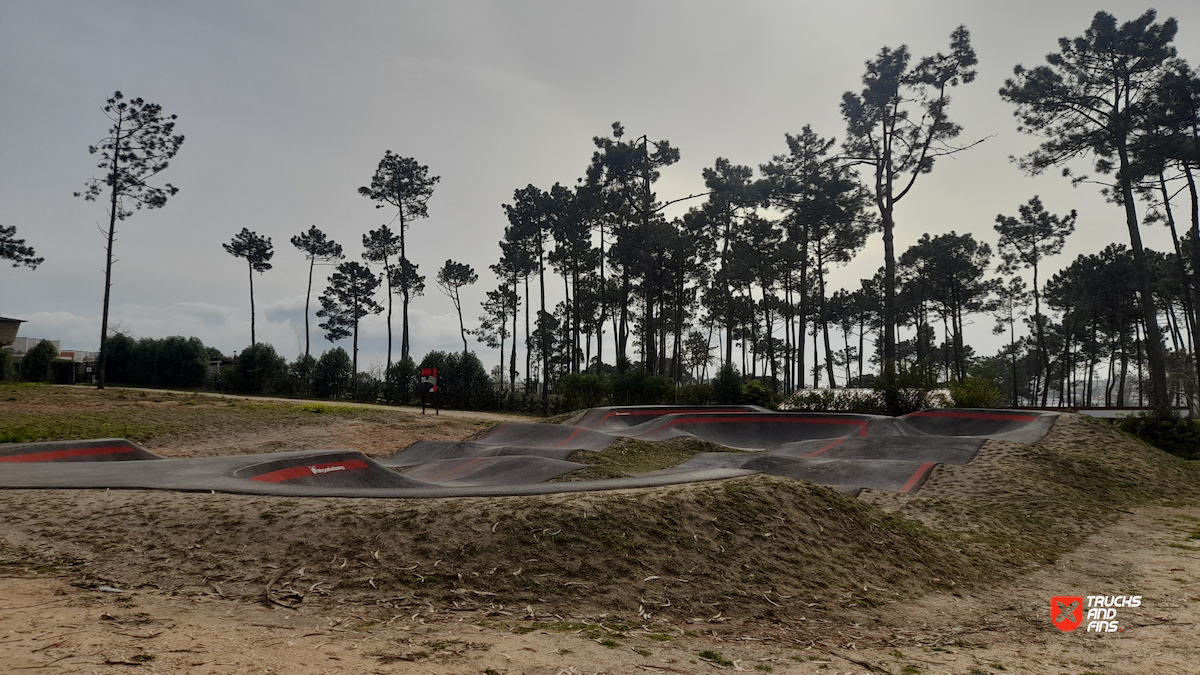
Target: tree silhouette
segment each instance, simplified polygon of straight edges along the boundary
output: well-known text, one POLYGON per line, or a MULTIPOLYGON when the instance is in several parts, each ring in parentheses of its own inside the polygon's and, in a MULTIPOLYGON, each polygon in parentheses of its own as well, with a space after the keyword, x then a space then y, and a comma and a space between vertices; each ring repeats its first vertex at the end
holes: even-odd
MULTIPOLYGON (((1141 238, 1133 188, 1141 169, 1134 148, 1139 133, 1147 127, 1148 104, 1166 64, 1177 52, 1171 44, 1178 28, 1174 18, 1157 25, 1155 10, 1149 10, 1140 17, 1118 27, 1115 16, 1098 11, 1082 37, 1059 40, 1059 52, 1046 56, 1047 64, 1029 70, 1018 64, 999 95, 1016 106, 1019 130, 1044 139, 1038 148, 1018 160, 1022 168, 1035 175, 1051 167, 1062 167, 1078 157, 1092 156, 1098 174, 1114 174, 1113 181, 1104 185, 1104 194, 1124 206, 1144 327, 1151 382, 1150 403, 1158 415, 1169 415, 1165 357, 1152 294, 1149 266, 1141 238)), ((1085 176, 1076 176, 1075 183, 1090 180, 1085 176)), ((1069 166, 1063 173, 1070 176, 1069 166)))
POLYGON ((487 292, 487 299, 482 304, 483 313, 480 317, 480 328, 473 331, 478 340, 490 348, 499 348, 500 354, 499 376, 498 380, 500 392, 503 393, 505 386, 504 370, 505 364, 505 346, 507 338, 511 335, 507 322, 510 311, 515 311, 515 292, 508 285, 506 280, 502 280, 498 288, 487 292))
POLYGON ((317 316, 327 318, 319 327, 326 330, 326 339, 333 342, 352 336, 352 374, 356 397, 358 388, 357 363, 359 322, 364 316, 381 313, 383 308, 373 297, 381 282, 366 266, 354 261, 340 263, 329 279, 329 285, 320 298, 322 309, 318 310, 317 316))
POLYGON ((33 248, 25 244, 25 240, 16 238, 16 227, 0 225, 0 260, 12 261, 13 267, 26 266, 33 270, 45 260, 41 257, 37 257, 33 248))
MULTIPOLYGON (((543 191, 530 184, 525 188, 514 191, 513 204, 503 206, 510 225, 507 231, 529 252, 531 262, 535 262, 539 280, 540 302, 537 324, 542 325, 547 317, 545 298, 545 242, 550 233, 549 222, 554 205, 549 193, 543 191)), ((539 339, 538 350, 543 360, 541 371, 542 375, 542 391, 544 401, 548 395, 545 377, 549 370, 549 333, 542 330, 538 335, 539 339)), ((527 317, 530 309, 527 302, 527 317)))
POLYGON ((900 266, 917 270, 912 279, 924 288, 930 301, 936 305, 953 343, 947 345, 952 351, 954 377, 960 381, 966 377, 966 356, 963 332, 966 314, 988 309, 987 299, 994 289, 994 284, 984 279, 991 257, 991 250, 987 243, 978 243, 970 233, 959 235, 952 231, 948 234, 931 237, 927 233, 901 256, 900 266))
POLYGON ((1015 409, 1019 404, 1017 383, 1018 377, 1016 325, 1019 317, 1024 314, 1029 294, 1022 278, 1018 276, 1012 276, 1005 285, 998 287, 998 301, 992 308, 992 315, 996 322, 992 331, 994 335, 1002 335, 1006 330, 1009 335, 1009 351, 1011 371, 1012 395, 1012 405, 1015 409))
MULTIPOLYGON (((416 266, 407 260, 404 232, 414 219, 428 217, 427 204, 440 177, 429 175, 427 166, 419 164, 415 159, 402 157, 387 150, 380 161, 369 187, 359 187, 358 193, 379 203, 375 208, 383 208, 389 205, 396 208, 400 226, 398 231, 400 260, 397 281, 402 293, 402 335, 401 358, 409 356, 409 328, 408 309, 416 277, 416 266)), ((389 272, 389 282, 393 280, 389 272)))
POLYGON ((1034 327, 1038 346, 1040 363, 1047 371, 1046 386, 1043 390, 1042 406, 1047 404, 1049 376, 1049 355, 1045 335, 1045 318, 1041 312, 1041 292, 1039 282, 1039 263, 1046 256, 1056 255, 1062 251, 1066 239, 1074 230, 1077 215, 1074 210, 1062 217, 1051 214, 1045 210, 1039 198, 1035 196, 1026 204, 1019 207, 1019 219, 1011 216, 997 215, 994 228, 999 235, 998 251, 1003 261, 999 271, 1009 274, 1015 273, 1022 267, 1030 268, 1033 275, 1032 294, 1034 301, 1034 327))
POLYGON ((734 294, 731 254, 733 245, 741 237, 745 219, 752 214, 763 201, 762 186, 753 181, 753 169, 747 166, 734 165, 728 159, 717 157, 712 168, 705 168, 702 173, 709 194, 705 204, 693 210, 691 217, 699 221, 694 229, 704 237, 710 249, 708 256, 716 267, 713 279, 715 297, 723 301, 722 314, 725 324, 724 365, 731 365, 735 314, 733 310, 734 294))
POLYGON ((313 272, 317 262, 327 263, 344 258, 341 246, 329 238, 313 224, 307 232, 303 232, 291 238, 292 245, 305 253, 305 257, 310 261, 310 267, 306 294, 305 317, 305 357, 310 356, 310 344, 309 313, 313 272))
POLYGON ((400 246, 399 239, 386 224, 375 230, 370 231, 362 237, 364 251, 362 255, 363 259, 369 262, 383 263, 384 269, 384 277, 387 287, 387 328, 388 334, 387 347, 386 368, 390 369, 392 362, 391 352, 392 344, 392 300, 394 283, 411 288, 411 281, 407 285, 401 275, 391 264, 391 257, 400 254, 400 246))
POLYGON ((85 180, 86 190, 74 194, 95 202, 107 188, 110 213, 110 221, 106 238, 105 281, 97 381, 97 389, 104 389, 107 333, 112 273, 115 226, 117 220, 123 220, 142 208, 160 208, 179 190, 168 182, 161 187, 151 186, 148 181, 168 167, 168 161, 176 155, 185 138, 174 133, 176 115, 164 116, 160 106, 137 98, 127 101, 118 90, 107 102, 103 110, 112 123, 107 137, 88 149, 90 154, 100 154, 101 160, 96 166, 106 172, 104 177, 85 180))
POLYGON ((255 309, 253 287, 253 272, 262 273, 272 268, 269 261, 273 256, 274 252, 270 237, 261 236, 243 227, 241 232, 233 237, 231 242, 223 244, 224 249, 233 256, 246 259, 248 264, 250 285, 251 325, 251 346, 257 344, 255 330, 255 309))
POLYGON ((965 27, 960 26, 951 33, 950 53, 924 57, 913 67, 907 45, 894 50, 884 47, 875 59, 867 62, 861 94, 845 93, 840 107, 848 128, 843 150, 848 161, 869 168, 876 206, 881 216, 884 245, 884 321, 882 377, 889 413, 898 412, 896 381, 896 261, 894 245, 894 206, 907 195, 920 175, 930 172, 937 158, 969 148, 950 144, 962 129, 950 120, 946 112, 949 102, 948 88, 974 81, 977 59, 965 27))
POLYGON ((460 290, 462 286, 473 284, 478 281, 478 276, 470 266, 447 259, 444 265, 437 273, 436 281, 440 290, 451 299, 456 309, 460 324, 460 331, 464 348, 464 354, 468 353, 467 338, 467 332, 463 323, 460 290))

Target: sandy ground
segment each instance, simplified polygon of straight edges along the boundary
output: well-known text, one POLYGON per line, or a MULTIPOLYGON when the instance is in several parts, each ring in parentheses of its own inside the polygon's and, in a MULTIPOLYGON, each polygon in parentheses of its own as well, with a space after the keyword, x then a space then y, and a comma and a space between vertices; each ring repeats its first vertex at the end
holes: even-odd
POLYGON ((1191 537, 1200 525, 1200 508, 1147 508, 1128 514, 1050 567, 1012 583, 970 594, 934 594, 918 600, 881 606, 857 618, 760 624, 699 618, 679 623, 650 621, 637 630, 617 632, 522 620, 525 610, 515 607, 466 616, 414 606, 384 621, 372 621, 346 611, 273 608, 211 594, 187 597, 138 591, 104 592, 75 588, 59 577, 7 577, 0 580, 0 666, 7 672, 84 673, 142 672, 233 673, 527 673, 531 674, 742 671, 837 674, 862 673, 986 673, 1121 674, 1194 672, 1200 645, 1194 635, 1200 616, 1200 545, 1191 537), (1118 611, 1121 633, 1060 632, 1050 624, 1049 603, 1053 595, 1143 595, 1141 608, 1118 611))

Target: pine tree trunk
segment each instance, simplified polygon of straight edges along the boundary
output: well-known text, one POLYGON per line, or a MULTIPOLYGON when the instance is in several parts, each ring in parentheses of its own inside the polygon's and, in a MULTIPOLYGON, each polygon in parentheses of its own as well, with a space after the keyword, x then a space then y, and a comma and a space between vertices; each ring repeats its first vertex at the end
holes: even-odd
POLYGON ((257 344, 256 340, 255 325, 255 311, 253 285, 253 264, 248 260, 249 277, 250 287, 251 326, 251 345, 252 347, 257 344))
POLYGON ((312 281, 315 264, 315 255, 310 258, 310 269, 308 277, 308 285, 306 294, 305 317, 306 338, 305 341, 305 358, 309 357, 310 353, 310 330, 309 326, 310 314, 310 306, 312 281))
POLYGON ((97 389, 104 389, 106 381, 107 333, 112 281, 113 247, 120 194, 118 187, 120 183, 119 162, 121 142, 121 129, 123 118, 119 117, 116 129, 112 166, 110 206, 110 225, 108 229, 106 240, 106 253, 105 280, 99 355, 97 362, 97 389))

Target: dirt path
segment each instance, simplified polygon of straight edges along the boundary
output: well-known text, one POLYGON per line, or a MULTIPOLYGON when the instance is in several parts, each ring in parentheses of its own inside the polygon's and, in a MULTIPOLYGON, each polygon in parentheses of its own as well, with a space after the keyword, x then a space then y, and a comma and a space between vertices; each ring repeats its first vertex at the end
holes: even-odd
POLYGON ((1193 672, 1200 647, 1194 636, 1200 621, 1200 557, 1200 508, 1152 508, 1133 511, 1051 566, 1012 583, 961 595, 949 592, 833 618, 799 617, 767 625, 702 617, 679 623, 657 622, 652 616, 637 628, 621 630, 580 623, 536 623, 522 619, 526 608, 496 607, 483 615, 409 606, 385 620, 368 620, 355 609, 293 610, 222 598, 219 586, 194 590, 191 596, 138 591, 104 592, 74 588, 62 577, 0 577, 0 662, 8 672, 83 673, 147 672, 226 673, 527 673, 531 674, 743 671, 828 674, 870 673, 1037 674, 1133 674, 1193 672), (1061 632, 1050 625, 1049 602, 1056 595, 1142 595, 1141 608, 1118 611, 1121 633, 1061 632))

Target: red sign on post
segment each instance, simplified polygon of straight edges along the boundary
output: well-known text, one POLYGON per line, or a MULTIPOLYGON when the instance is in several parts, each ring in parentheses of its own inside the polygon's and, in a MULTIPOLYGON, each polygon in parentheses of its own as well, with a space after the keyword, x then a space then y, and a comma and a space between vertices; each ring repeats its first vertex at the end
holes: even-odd
POLYGON ((422 414, 424 414, 425 408, 426 394, 431 393, 435 395, 435 408, 439 407, 437 402, 438 386, 437 387, 438 372, 438 368, 423 368, 420 370, 421 382, 425 385, 422 389, 422 414))

